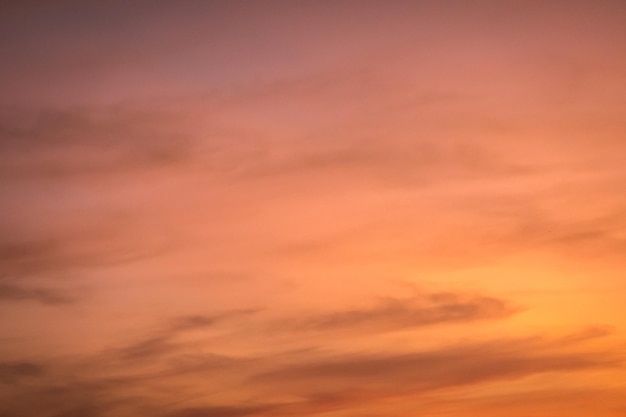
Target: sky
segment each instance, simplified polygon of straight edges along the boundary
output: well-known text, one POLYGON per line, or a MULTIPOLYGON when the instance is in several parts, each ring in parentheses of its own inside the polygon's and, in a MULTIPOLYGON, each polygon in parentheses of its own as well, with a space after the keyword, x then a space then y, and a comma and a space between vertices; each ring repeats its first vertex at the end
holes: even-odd
POLYGON ((626 416, 626 5, 622 0, 444 0, 72 1, 8 1, 0 3, 0 413, 1 417, 612 417, 626 416))

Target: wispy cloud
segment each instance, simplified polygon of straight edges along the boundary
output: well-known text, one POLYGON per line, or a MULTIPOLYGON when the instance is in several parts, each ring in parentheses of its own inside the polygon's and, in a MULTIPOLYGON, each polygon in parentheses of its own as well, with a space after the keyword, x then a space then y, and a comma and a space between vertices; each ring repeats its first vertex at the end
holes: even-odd
POLYGON ((255 383, 271 385, 296 395, 309 397, 309 407, 329 410, 342 409, 402 396, 413 397, 432 392, 442 392, 460 387, 522 378, 527 376, 548 373, 580 372, 588 370, 616 369, 621 362, 619 356, 596 353, 572 353, 553 351, 550 343, 546 344, 520 340, 473 345, 459 345, 430 351, 395 354, 354 354, 343 356, 326 357, 320 360, 293 364, 253 377, 255 383))
POLYGON ((425 294, 410 298, 385 298, 379 301, 377 305, 356 309, 326 313, 322 313, 303 318, 286 319, 284 323, 277 326, 287 328, 291 331, 336 332, 373 332, 408 329, 429 326, 485 320, 502 319, 513 314, 516 310, 505 301, 497 298, 449 292, 425 294))
POLYGON ((239 2, 163 1, 8 1, 0 3, 0 311, 0 415, 11 417, 262 417, 459 415, 488 417, 542 415, 611 417, 623 415, 623 347, 626 234, 624 78, 624 2, 424 1, 294 1, 239 2), (616 407, 583 408, 585 395, 616 407), (564 405, 569 394, 582 411, 564 405))
POLYGON ((196 330, 201 330, 208 331, 212 328, 226 322, 240 322, 260 311, 257 309, 244 309, 242 310, 236 310, 220 312, 214 314, 185 316, 175 318, 161 328, 146 336, 141 340, 131 343, 127 346, 119 350, 115 355, 125 361, 146 361, 158 359, 164 356, 173 354, 174 355, 178 354, 180 349, 186 347, 177 338, 186 332, 196 330))
POLYGON ((191 408, 180 410, 164 415, 164 417, 243 417, 263 414, 267 411, 277 408, 270 405, 268 406, 217 406, 207 407, 191 408))
POLYGON ((82 110, 57 111, 15 110, 6 113, 18 113, 0 120, 0 159, 2 163, 0 178, 18 180, 22 178, 56 179, 81 178, 96 175, 102 176, 123 174, 138 170, 165 168, 178 165, 190 159, 191 148, 180 125, 172 128, 171 123, 163 115, 134 114, 131 110, 118 115, 114 110, 94 110, 90 112, 82 110))
POLYGON ((128 354, 130 350, 111 352, 78 361, 50 360, 45 363, 17 362, 5 363, 0 366, 5 383, 13 384, 5 396, 4 412, 13 405, 16 415, 41 414, 44 410, 52 415, 78 415, 79 411, 95 416, 119 412, 148 412, 152 415, 166 417, 199 416, 290 416, 314 414, 320 412, 356 410, 366 405, 381 406, 389 399, 410 398, 417 401, 433 393, 446 394, 463 387, 477 387, 501 381, 513 381, 540 374, 560 375, 593 370, 598 371, 619 369, 622 358, 619 352, 574 349, 581 340, 572 340, 566 345, 547 336, 525 339, 496 340, 491 342, 463 343, 420 351, 331 353, 313 349, 264 355, 253 358, 224 358, 218 359, 196 355, 192 364, 187 344, 179 340, 167 347, 167 361, 160 344, 168 340, 154 341, 155 350, 146 339, 138 358, 149 359, 150 367, 142 360, 115 361, 111 357, 128 354), (237 401, 218 401, 208 392, 240 392, 237 401), (186 381, 204 380, 203 389, 195 394, 186 390, 186 381), (149 396, 144 394, 165 389, 167 393, 149 396), (28 379, 33 383, 20 386, 17 382, 28 379), (38 398, 34 403, 24 399, 38 398))
POLYGON ((27 287, 9 284, 0 283, 0 303, 5 302, 33 301, 49 305, 62 305, 72 303, 73 299, 69 296, 59 291, 46 288, 31 287, 27 287))
POLYGON ((0 383, 11 384, 19 382, 23 379, 37 378, 45 375, 46 370, 44 366, 38 363, 26 362, 0 362, 0 383))
POLYGON ((46 231, 46 223, 42 219, 42 225, 33 225, 34 232, 27 226, 20 230, 21 224, 7 226, 14 230, 0 241, 0 281, 9 281, 39 278, 51 279, 69 275, 72 271, 135 262, 155 257, 167 250, 167 242, 158 242, 155 249, 155 242, 151 242, 150 247, 135 244, 129 236, 132 230, 127 223, 109 215, 104 214, 88 222, 86 227, 82 225, 65 224, 61 227, 54 225, 60 230, 52 232, 46 231))

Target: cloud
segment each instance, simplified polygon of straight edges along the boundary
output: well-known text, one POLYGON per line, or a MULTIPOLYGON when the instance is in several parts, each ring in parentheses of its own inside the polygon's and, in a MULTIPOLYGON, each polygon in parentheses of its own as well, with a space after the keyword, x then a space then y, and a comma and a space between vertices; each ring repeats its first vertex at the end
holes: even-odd
POLYGON ((423 327, 455 324, 486 320, 505 319, 519 310, 503 299, 472 294, 447 292, 424 293, 410 298, 384 298, 376 305, 359 309, 311 314, 295 312, 283 317, 257 316, 263 310, 254 308, 225 311, 209 314, 188 315, 174 318, 138 340, 111 353, 118 359, 124 361, 159 361, 166 358, 175 358, 185 351, 189 351, 189 342, 181 338, 186 332, 199 330, 206 331, 206 336, 211 335, 211 330, 219 326, 226 331, 226 337, 240 337, 240 331, 245 328, 247 335, 265 340, 269 337, 283 334, 303 336, 307 334, 330 335, 340 338, 356 334, 371 335, 384 332, 408 330, 423 327))
POLYGON ((62 293, 57 291, 45 288, 40 288, 24 287, 15 285, 0 283, 0 302, 33 301, 49 305, 60 305, 72 303, 73 299, 62 293))
MULTIPOLYGON (((10 281, 39 278, 49 279, 67 275, 76 270, 109 266, 139 261, 157 256, 169 249, 168 242, 150 240, 149 245, 136 245, 132 240, 132 225, 106 216, 98 219, 85 230, 73 225, 65 225, 58 231, 33 233, 31 229, 37 229, 35 224, 26 225, 23 231, 11 224, 16 230, 0 242, 0 281, 10 281)), ((45 230, 45 226, 40 227, 45 230)))
POLYGON ((0 279, 11 278, 41 271, 47 271, 54 270, 61 263, 59 241, 40 239, 36 241, 6 240, 0 243, 0 279))
POLYGON ((570 387, 565 382, 564 386, 540 388, 536 387, 529 387, 518 392, 498 393, 485 393, 479 396, 464 398, 440 398, 436 404, 447 403, 447 408, 459 415, 477 415, 523 417, 539 415, 574 416, 608 416, 615 417, 622 416, 626 410, 626 393, 623 387, 600 386, 593 383, 570 387))
MULTIPOLYGON (((57 372, 41 378, 33 383, 15 386, 4 395, 3 401, 0 405, 0 414, 13 417, 45 416, 56 417, 76 417, 80 416, 95 417, 110 415, 111 410, 137 405, 137 401, 129 402, 121 391, 125 388, 132 389, 131 385, 127 381, 114 383, 103 378, 85 375, 74 365, 67 365, 61 369, 68 372, 74 372, 72 378, 57 372)), ((53 363, 58 367, 60 363, 53 363)))
POLYGON ((475 117, 462 109, 477 98, 463 92, 417 87, 411 83, 391 82, 384 70, 377 65, 352 63, 346 68, 333 68, 314 73, 217 88, 208 92, 200 91, 163 102, 145 101, 117 107, 92 107, 76 109, 4 109, 5 117, 0 119, 0 135, 4 139, 0 145, 1 176, 10 179, 31 178, 64 180, 89 176, 108 176, 163 168, 200 167, 207 173, 221 172, 233 175, 236 179, 259 180, 307 175, 331 175, 337 180, 337 172, 348 174, 351 181, 363 180, 412 185, 435 182, 515 175, 528 172, 527 167, 503 157, 475 138, 460 136, 454 126, 460 123, 441 123, 439 110, 452 108, 452 120, 466 124, 475 117), (397 115, 411 114, 416 111, 433 113, 434 120, 408 126, 397 115), (448 131, 454 137, 441 141, 442 131, 448 131), (293 127, 288 117, 293 114, 298 123, 293 127))
POLYGON ((621 363, 618 356, 593 353, 573 353, 551 350, 549 344, 530 340, 507 341, 473 345, 460 345, 428 351, 396 354, 356 354, 341 356, 332 356, 312 361, 294 364, 254 376, 251 380, 257 384, 266 384, 296 395, 309 396, 313 402, 317 398, 334 398, 334 402, 353 395, 367 397, 372 400, 401 395, 414 395, 503 380, 516 379, 535 374, 571 372, 599 369, 615 369, 621 363))
POLYGON ((106 408, 102 409, 98 407, 88 406, 84 406, 80 407, 77 407, 54 414, 52 417, 98 417, 106 415, 106 408))
POLYGON ((550 341, 513 340, 481 344, 479 338, 518 334, 536 326, 553 333, 564 322, 573 323, 591 309, 596 319, 620 326, 620 291, 600 300, 600 292, 622 286, 622 268, 575 268, 582 256, 626 253, 624 215, 585 222, 585 213, 622 209, 624 181, 623 52, 623 4, 558 6, 524 2, 396 2, 383 8, 376 2, 255 2, 143 1, 138 2, 23 1, 3 6, 0 78, 0 155, 0 279, 1 331, 10 330, 0 350, 20 359, 0 366, 16 399, 0 389, 0 415, 56 417, 124 415, 181 417, 336 414, 377 400, 457 390, 457 398, 474 395, 476 386, 553 372, 557 384, 580 370, 582 377, 617 366, 612 353, 578 351, 616 343, 613 338, 588 343, 610 332, 594 326, 550 341), (508 292, 539 306, 536 312, 508 325, 517 301, 464 292, 412 294, 391 288, 396 278, 508 292), (253 279, 231 288, 201 271, 240 270, 253 279), (504 219, 486 212, 503 199, 511 202, 513 215, 504 219), (597 294, 539 294, 542 288, 577 289, 587 286, 597 294), (109 212, 122 212, 128 222, 110 227, 109 212), (41 364, 20 354, 61 355, 41 364), (372 292, 404 295, 373 300, 356 299, 372 292), (467 336, 479 340, 434 348, 437 344, 467 336), (230 309, 267 304, 269 313, 230 309), (107 234, 73 233, 87 224, 107 234), (566 252, 567 262, 553 259, 553 250, 566 252), (71 309, 39 308, 74 303, 71 309), (94 298, 83 302, 82 288, 94 298))
POLYGON ((24 379, 37 378, 43 376, 45 373, 45 367, 40 364, 29 362, 0 362, 0 383, 7 384, 12 384, 17 383, 24 379))
POLYGON ((269 405, 265 406, 218 406, 195 408, 189 408, 176 411, 165 415, 164 417, 243 417, 257 415, 262 412, 270 410, 275 407, 269 405))
POLYGON ((626 219, 623 208, 626 200, 611 192, 605 193, 597 187, 606 187, 603 184, 591 181, 582 183, 572 190, 567 187, 554 189, 533 194, 526 198, 512 197, 503 199, 485 200, 482 208, 476 207, 477 221, 505 222, 510 226, 500 231, 497 243, 500 250, 517 251, 533 249, 571 257, 574 253, 577 259, 620 259, 621 255, 626 249, 626 219), (587 191, 596 199, 593 207, 579 199, 587 191))
POLYGON ((143 340, 132 344, 122 349, 119 353, 120 357, 125 360, 136 360, 149 359, 172 351, 174 347, 171 342, 170 337, 164 336, 159 337, 155 337, 143 340))
POLYGON ((192 315, 179 317, 172 320, 168 330, 173 333, 182 331, 198 329, 212 326, 224 321, 232 319, 241 318, 252 315, 261 311, 261 309, 255 308, 251 308, 247 309, 239 309, 226 311, 210 315, 192 315))
POLYGON ((477 295, 471 295, 447 292, 448 293, 435 293, 409 298, 384 298, 376 305, 371 307, 326 313, 299 319, 293 319, 291 325, 288 320, 277 327, 288 326, 291 330, 324 332, 325 331, 360 331, 371 332, 397 330, 436 325, 505 318, 513 314, 516 310, 506 301, 496 298, 477 295))
POLYGON ((339 410, 351 411, 370 406, 384 406, 387 400, 398 398, 419 399, 432 393, 445 394, 460 389, 547 373, 564 373, 615 369, 620 366, 620 355, 614 352, 572 352, 568 350, 576 340, 564 347, 562 341, 538 337, 478 343, 465 343, 423 351, 330 354, 317 350, 303 350, 286 354, 273 353, 253 358, 221 358, 196 356, 192 364, 185 343, 168 346, 171 361, 162 361, 161 341, 144 342, 145 354, 156 355, 148 368, 142 361, 132 360, 120 362, 111 359, 120 352, 108 352, 104 355, 71 360, 51 360, 46 366, 29 362, 13 362, 0 365, 0 375, 12 386, 4 395, 0 413, 13 416, 46 415, 57 416, 126 414, 171 417, 234 417, 275 415, 280 416, 300 416, 339 410), (252 397, 237 396, 238 401, 218 402, 214 400, 213 392, 240 392, 252 397), (203 386, 201 392, 190 388, 197 382, 203 386), (22 379, 34 379, 33 383, 18 384, 22 379))
POLYGON ((82 177, 86 175, 112 175, 140 170, 177 166, 189 159, 191 150, 180 124, 173 128, 171 124, 172 115, 152 114, 148 111, 136 112, 126 110, 120 113, 110 109, 72 110, 32 110, 5 110, 5 116, 0 119, 0 159, 2 163, 0 178, 13 180, 22 178, 59 179, 82 177))
POLYGON ((462 385, 487 380, 513 376, 520 376, 540 372, 576 370, 597 366, 606 366, 608 361, 576 355, 530 356, 509 353, 503 354, 497 350, 472 350, 460 349, 459 350, 428 352, 393 356, 381 355, 360 357, 332 358, 327 361, 294 366, 260 375, 258 380, 275 381, 318 381, 322 380, 335 381, 342 380, 352 384, 360 380, 363 384, 383 382, 383 384, 410 383, 424 389, 433 389, 441 387, 462 385))
POLYGON ((169 354, 175 354, 185 347, 177 341, 178 336, 188 331, 205 329, 209 329, 224 322, 240 319, 255 314, 260 309, 242 309, 219 312, 211 315, 193 315, 177 317, 171 320, 161 328, 153 332, 141 340, 134 342, 123 348, 117 351, 116 356, 124 361, 153 360, 169 354))
POLYGON ((595 325, 580 330, 569 335, 563 337, 560 342, 564 344, 577 343, 584 342, 613 335, 617 332, 614 326, 607 326, 595 325))

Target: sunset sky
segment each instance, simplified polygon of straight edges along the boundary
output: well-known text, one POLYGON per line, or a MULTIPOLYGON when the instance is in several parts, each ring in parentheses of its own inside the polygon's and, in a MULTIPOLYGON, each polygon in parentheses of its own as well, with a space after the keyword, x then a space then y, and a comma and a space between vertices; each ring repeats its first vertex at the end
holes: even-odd
POLYGON ((626 417, 626 2, 622 0, 316 0, 181 0, 21 1, 0 2, 0 417, 626 417))

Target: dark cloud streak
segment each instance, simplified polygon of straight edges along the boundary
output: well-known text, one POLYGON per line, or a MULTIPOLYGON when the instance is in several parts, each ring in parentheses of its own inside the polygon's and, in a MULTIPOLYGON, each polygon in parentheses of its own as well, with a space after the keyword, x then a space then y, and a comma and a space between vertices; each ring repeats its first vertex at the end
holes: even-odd
POLYGON ((215 313, 211 315, 196 315, 179 317, 172 320, 160 329, 153 332, 141 340, 134 342, 123 348, 117 351, 116 356, 123 361, 155 360, 167 355, 178 353, 181 346, 177 341, 177 337, 183 333, 188 331, 199 330, 208 330, 213 327, 228 321, 241 319, 254 314, 261 310, 257 309, 242 309, 215 313))
POLYGON ((80 178, 89 175, 112 175, 140 170, 177 166, 190 158, 190 148, 179 128, 172 129, 164 115, 129 112, 118 113, 113 110, 93 110, 89 112, 80 110, 48 111, 9 111, 0 121, 0 159, 1 163, 0 178, 13 180, 23 178, 55 179, 80 178))
POLYGON ((75 300, 61 292, 45 288, 31 287, 24 287, 16 285, 0 283, 0 303, 7 302, 33 301, 48 305, 63 305, 72 303, 75 300))
POLYGON ((454 388, 521 378, 536 374, 577 372, 596 369, 615 369, 621 365, 620 356, 595 353, 573 353, 552 351, 549 343, 521 340, 479 345, 461 345, 429 351, 400 354, 386 354, 333 356, 313 361, 297 363, 255 376, 250 380, 257 384, 266 384, 294 394, 309 397, 311 406, 326 404, 330 409, 345 408, 399 396, 411 396, 454 388))
POLYGON ((207 407, 191 408, 180 410, 165 415, 162 417, 242 417, 258 415, 263 412, 271 410, 276 407, 269 405, 265 406, 219 406, 207 407))
POLYGON ((285 324, 293 330, 308 331, 361 331, 370 332, 408 329, 412 328, 474 321, 506 318, 517 311, 504 300, 491 297, 452 293, 434 293, 410 298, 385 298, 373 307, 348 310, 322 314, 301 319, 294 319, 292 324, 285 324))
POLYGON ((45 375, 45 367, 40 364, 29 362, 0 362, 0 383, 9 384, 17 383, 23 379, 37 378, 45 375))

